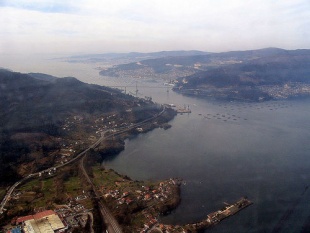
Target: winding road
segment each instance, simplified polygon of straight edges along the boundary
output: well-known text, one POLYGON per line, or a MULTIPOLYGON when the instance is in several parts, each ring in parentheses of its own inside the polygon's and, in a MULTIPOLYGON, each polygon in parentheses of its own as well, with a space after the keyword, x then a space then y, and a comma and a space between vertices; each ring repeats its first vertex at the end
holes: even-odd
POLYGON ((29 179, 38 176, 43 173, 47 172, 55 168, 57 169, 63 167, 76 161, 81 158, 80 164, 80 168, 82 169, 84 175, 87 180, 91 185, 96 197, 97 197, 98 203, 102 217, 108 228, 108 233, 122 233, 121 227, 119 225, 106 206, 102 202, 100 199, 100 196, 97 191, 85 170, 84 163, 86 156, 88 151, 95 148, 104 140, 108 138, 116 136, 133 129, 137 127, 140 127, 144 125, 162 115, 165 111, 165 106, 162 106, 162 111, 154 116, 133 125, 126 127, 120 128, 115 132, 106 136, 105 135, 106 131, 102 133, 100 138, 94 143, 86 149, 80 153, 74 158, 67 162, 63 164, 51 167, 42 171, 30 174, 14 184, 14 185, 10 187, 1 203, 0 208, 0 214, 3 214, 5 205, 7 203, 16 187, 23 183, 29 179))

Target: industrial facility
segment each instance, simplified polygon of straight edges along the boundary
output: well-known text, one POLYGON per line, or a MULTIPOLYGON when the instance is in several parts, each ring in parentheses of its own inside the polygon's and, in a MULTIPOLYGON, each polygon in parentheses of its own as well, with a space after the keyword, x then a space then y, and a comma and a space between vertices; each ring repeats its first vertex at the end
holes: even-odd
POLYGON ((64 232, 67 228, 60 218, 59 217, 55 212, 51 210, 47 210, 47 211, 40 212, 34 215, 30 215, 22 217, 17 218, 16 223, 16 225, 20 226, 21 232, 28 233, 57 233, 64 232))

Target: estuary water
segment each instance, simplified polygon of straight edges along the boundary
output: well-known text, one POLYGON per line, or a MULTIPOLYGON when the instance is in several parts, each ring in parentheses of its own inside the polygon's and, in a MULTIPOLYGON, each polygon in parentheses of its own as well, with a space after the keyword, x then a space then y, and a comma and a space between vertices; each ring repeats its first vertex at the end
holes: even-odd
POLYGON ((209 213, 224 207, 224 202, 231 203, 246 195, 254 204, 236 215, 225 220, 207 232, 310 232, 310 191, 308 187, 310 180, 310 99, 302 99, 275 101, 256 103, 224 102, 186 97, 173 92, 165 88, 150 88, 163 86, 158 83, 153 83, 143 80, 128 80, 114 79, 135 89, 134 84, 138 84, 138 95, 152 96, 153 101, 190 107, 192 113, 177 116, 169 123, 173 126, 169 130, 157 129, 125 142, 125 150, 118 155, 104 161, 103 165, 138 180, 155 180, 173 177, 182 178, 184 182, 181 188, 181 205, 169 215, 161 218, 163 223, 183 224, 202 220, 209 213))
POLYGON ((134 179, 163 179, 171 177, 178 177, 184 180, 182 187, 182 203, 171 215, 161 218, 164 223, 182 224, 201 220, 209 213, 224 207, 224 202, 231 203, 243 196, 247 196, 255 204, 236 215, 222 222, 217 226, 206 232, 300 232, 310 217, 310 191, 306 190, 310 182, 310 100, 278 101, 262 103, 228 103, 180 97, 192 110, 191 114, 178 115, 171 123, 172 127, 168 130, 158 129, 131 140, 126 140, 125 151, 103 163, 107 167, 128 175, 134 179))
POLYGON ((127 141, 123 152, 103 162, 103 165, 138 180, 155 180, 176 177, 183 179, 183 183, 181 187, 181 203, 177 209, 169 215, 161 218, 162 222, 167 223, 180 224, 199 221, 206 217, 208 213, 218 210, 224 206, 224 202, 231 203, 246 195, 254 204, 237 214, 225 220, 213 228, 205 231, 215 233, 240 232, 282 232, 310 232, 310 169, 310 99, 301 99, 252 103, 223 102, 186 97, 173 92, 160 82, 144 79, 134 79, 126 80, 119 78, 100 77, 94 65, 62 63, 56 60, 38 59, 36 63, 28 61, 28 65, 24 63, 12 63, 7 59, 3 61, 2 66, 16 71, 27 72, 41 72, 59 76, 74 76, 85 82, 113 86, 126 86, 126 92, 134 93, 138 85, 138 97, 151 96, 155 102, 174 104, 178 106, 189 106, 193 113, 176 116, 170 123, 172 126, 169 130, 157 129, 127 141))

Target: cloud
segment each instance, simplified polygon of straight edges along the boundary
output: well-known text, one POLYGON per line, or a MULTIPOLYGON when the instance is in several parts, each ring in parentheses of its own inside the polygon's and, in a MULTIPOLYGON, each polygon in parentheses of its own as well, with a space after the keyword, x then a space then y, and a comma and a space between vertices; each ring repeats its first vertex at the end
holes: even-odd
POLYGON ((73 5, 71 1, 47 0, 42 1, 38 0, 4 0, 0 2, 0 6, 3 7, 12 7, 14 8, 28 10, 33 11, 37 11, 49 13, 65 13, 74 12, 75 9, 76 11, 75 5, 73 5))
POLYGON ((5 0, 0 2, 0 18, 1 36, 0 49, 7 52, 11 50, 20 51, 48 52, 59 51, 75 52, 136 51, 169 50, 178 49, 197 49, 211 51, 218 51, 270 47, 299 48, 297 47, 310 48, 310 43, 308 28, 310 28, 310 3, 305 0, 251 0, 247 1, 239 0, 232 1, 226 0, 178 0, 148 0, 117 0, 90 0, 64 1, 48 0, 44 1, 34 0, 5 0))

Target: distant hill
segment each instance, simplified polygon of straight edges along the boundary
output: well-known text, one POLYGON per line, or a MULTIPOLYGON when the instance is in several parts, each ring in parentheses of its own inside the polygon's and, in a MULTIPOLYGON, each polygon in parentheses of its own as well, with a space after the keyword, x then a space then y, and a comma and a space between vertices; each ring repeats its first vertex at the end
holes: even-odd
POLYGON ((235 51, 216 53, 197 54, 184 56, 168 56, 142 60, 138 62, 134 62, 116 65, 112 67, 101 70, 100 74, 104 76, 117 77, 141 78, 159 80, 166 82, 172 80, 178 80, 174 90, 187 95, 207 96, 224 99, 256 100, 261 99, 269 99, 292 96, 294 93, 303 95, 308 94, 308 87, 301 88, 299 84, 309 84, 310 50, 305 49, 293 50, 286 50, 278 48, 266 48, 264 49, 241 51, 235 51), (274 91, 267 85, 277 85, 278 91, 274 91), (288 85, 286 91, 278 85, 288 85), (304 90, 296 90, 300 88, 304 90))
POLYGON ((310 50, 308 51, 292 51, 275 55, 273 53, 269 56, 258 56, 257 58, 247 59, 239 63, 230 65, 223 66, 198 73, 194 75, 187 77, 188 82, 186 86, 192 86, 192 87, 203 84, 208 84, 220 87, 235 85, 259 85, 282 84, 288 82, 309 82, 310 66, 310 50))
MULTIPOLYGON (((141 60, 138 62, 132 62, 124 64, 115 65, 114 67, 104 69, 99 73, 104 76, 119 77, 119 76, 126 77, 143 77, 147 76, 153 78, 161 78, 167 80, 189 76, 201 71, 206 71, 211 69, 233 64, 237 64, 253 60, 275 56, 285 56, 290 55, 295 52, 277 48, 267 48, 265 49, 242 51, 235 51, 219 53, 197 53, 193 54, 189 53, 177 56, 172 53, 167 54, 163 57, 152 58, 141 60)), ((299 49, 298 53, 302 53, 304 51, 299 49)))
POLYGON ((90 54, 80 55, 63 58, 62 59, 68 62, 79 63, 89 63, 104 62, 108 62, 112 63, 115 62, 119 64, 124 63, 136 62, 147 59, 151 59, 164 57, 168 57, 173 56, 173 57, 182 56, 188 56, 201 55, 210 54, 207 52, 193 50, 189 50, 191 51, 163 51, 157 52, 141 53, 137 52, 125 53, 116 53, 94 54, 90 54))
POLYGON ((292 51, 276 48, 268 48, 264 49, 243 51, 235 51, 219 53, 212 53, 200 52, 192 54, 191 52, 180 54, 176 52, 174 53, 159 53, 162 55, 166 55, 157 58, 145 59, 138 62, 134 62, 126 64, 121 64, 109 69, 104 70, 100 73, 103 75, 107 75, 108 74, 112 76, 118 71, 120 70, 124 71, 140 69, 144 67, 148 67, 153 69, 155 73, 160 73, 165 72, 173 68, 171 67, 182 69, 193 69, 197 71, 204 70, 225 65, 236 64, 243 62, 260 58, 264 58, 276 56, 299 55, 303 54, 303 53, 307 54, 307 50, 300 50, 292 51))
MULTIPOLYGON (((302 84, 306 85, 310 84, 310 50, 294 50, 292 51, 276 49, 263 49, 265 50, 238 52, 231 52, 223 54, 213 55, 209 55, 214 58, 214 56, 227 58, 228 57, 241 60, 238 63, 222 65, 208 70, 199 72, 187 77, 179 78, 179 81, 173 90, 186 94, 193 94, 203 96, 210 96, 221 97, 232 99, 246 99, 250 100, 265 99, 269 99, 274 97, 278 94, 288 96, 290 91, 293 94, 293 88, 298 89, 302 84), (278 90, 278 93, 271 93, 270 86, 279 87, 286 85, 291 88, 286 90, 287 94, 282 93, 285 90, 278 90)), ((307 85, 300 94, 308 93, 307 85)), ((294 92, 297 96, 296 90, 294 92)))

